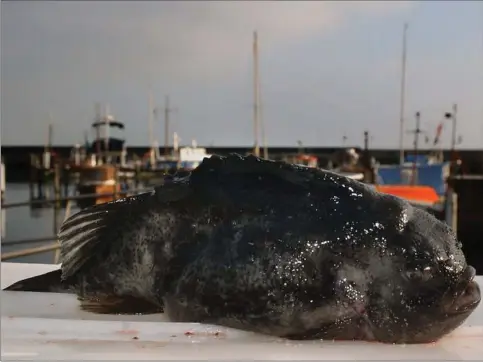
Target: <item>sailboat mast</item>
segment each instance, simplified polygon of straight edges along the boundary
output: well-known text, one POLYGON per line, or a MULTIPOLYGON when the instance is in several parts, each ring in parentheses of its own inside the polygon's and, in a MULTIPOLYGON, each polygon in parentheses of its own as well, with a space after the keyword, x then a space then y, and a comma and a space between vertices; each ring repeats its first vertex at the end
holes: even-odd
POLYGON ((154 123, 153 119, 154 111, 153 97, 152 92, 149 92, 148 99, 148 126, 149 140, 150 148, 154 147, 154 127, 153 123, 154 123))
POLYGON ((258 111, 258 118, 261 132, 261 136, 263 148, 263 157, 268 160, 268 152, 266 136, 265 122, 264 118, 263 109, 262 95, 261 88, 261 84, 258 64, 259 62, 258 38, 257 40, 257 50, 256 54, 257 56, 256 60, 257 66, 257 78, 256 84, 258 92, 258 103, 257 107, 258 111))
POLYGON ((400 96, 400 132, 399 137, 400 159, 400 165, 402 166, 404 163, 404 129, 405 107, 406 80, 406 68, 407 46, 407 33, 408 25, 406 22, 403 27, 403 35, 402 58, 402 69, 401 73, 400 96))
POLYGON ((165 141, 164 139, 165 149, 165 155, 169 155, 169 128, 170 124, 169 115, 171 111, 170 106, 169 96, 165 96, 165 114, 164 131, 165 141))
POLYGON ((260 118, 261 134, 263 146, 263 157, 268 160, 268 152, 266 136, 265 128, 265 124, 263 114, 263 108, 261 100, 261 87, 260 82, 258 86, 259 88, 259 96, 260 100, 259 109, 260 118))
POLYGON ((258 32, 254 31, 253 36, 253 82, 254 98, 253 121, 254 143, 254 153, 257 158, 260 154, 258 135, 259 119, 259 91, 258 80, 259 76, 258 71, 258 38, 257 33, 258 32))
POLYGON ((151 167, 155 168, 154 167, 156 162, 156 157, 154 141, 154 119, 153 121, 154 113, 154 104, 152 91, 150 91, 148 97, 148 124, 149 140, 150 146, 149 151, 151 167))

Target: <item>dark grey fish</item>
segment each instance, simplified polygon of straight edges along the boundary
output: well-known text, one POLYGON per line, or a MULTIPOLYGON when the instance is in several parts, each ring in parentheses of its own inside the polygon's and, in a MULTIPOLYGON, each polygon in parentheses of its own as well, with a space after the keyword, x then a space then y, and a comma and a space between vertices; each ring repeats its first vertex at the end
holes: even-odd
POLYGON ((437 340, 462 324, 480 302, 480 290, 474 279, 475 269, 467 265, 459 243, 449 227, 424 211, 399 198, 379 193, 369 186, 331 172, 260 159, 252 156, 231 155, 227 157, 212 156, 186 177, 173 180, 152 192, 85 209, 66 221, 60 231, 63 261, 61 271, 17 283, 10 290, 44 289, 53 291, 61 288, 78 294, 83 309, 101 313, 150 313, 164 310, 173 321, 211 323, 293 339, 354 339, 398 343, 423 343, 437 340))

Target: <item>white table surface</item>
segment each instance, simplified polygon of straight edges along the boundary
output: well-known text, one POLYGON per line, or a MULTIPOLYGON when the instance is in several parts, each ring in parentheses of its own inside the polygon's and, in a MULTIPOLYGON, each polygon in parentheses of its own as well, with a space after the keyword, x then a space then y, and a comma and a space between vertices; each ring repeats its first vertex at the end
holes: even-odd
MULTIPOLYGON (((75 296, 66 294, 17 292, 2 291, 1 310, 2 360, 129 360, 204 360, 208 359, 229 360, 404 360, 483 360, 483 308, 481 304, 461 328, 436 343, 425 345, 391 345, 364 342, 290 341, 216 326, 186 323, 172 323, 166 320, 162 314, 142 316, 114 316, 98 315, 80 311, 75 296)), ((10 263, 1 263, 1 284, 3 288, 19 280, 58 268, 53 265, 10 263)), ((483 287, 483 276, 476 279, 483 287)))

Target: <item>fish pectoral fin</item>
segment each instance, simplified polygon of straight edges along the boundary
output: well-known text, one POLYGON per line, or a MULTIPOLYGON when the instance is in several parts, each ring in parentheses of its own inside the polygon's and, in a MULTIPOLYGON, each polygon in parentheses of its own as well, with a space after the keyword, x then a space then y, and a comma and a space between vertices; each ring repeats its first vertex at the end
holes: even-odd
POLYGON ((111 202, 100 204, 86 208, 68 218, 61 226, 58 236, 61 245, 62 277, 62 281, 70 277, 77 273, 89 260, 103 253, 121 240, 125 229, 124 228, 128 221, 131 223, 135 223, 143 217, 145 209, 151 207, 155 200, 152 193, 146 193, 129 197, 111 202))
POLYGON ((142 298, 131 296, 108 295, 104 294, 103 295, 79 296, 80 306, 82 310, 98 314, 148 314, 163 313, 163 308, 162 306, 142 298))

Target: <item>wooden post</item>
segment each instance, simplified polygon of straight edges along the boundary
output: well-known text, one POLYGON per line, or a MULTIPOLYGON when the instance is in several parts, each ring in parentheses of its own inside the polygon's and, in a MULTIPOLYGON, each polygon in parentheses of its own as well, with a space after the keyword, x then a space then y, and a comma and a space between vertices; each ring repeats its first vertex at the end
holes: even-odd
POLYGON ((34 163, 33 154, 30 154, 30 161, 29 188, 29 195, 30 201, 34 199, 34 190, 35 176, 35 172, 34 163))
POLYGON ((62 181, 64 192, 63 191, 64 198, 67 198, 69 196, 69 192, 70 174, 70 167, 68 168, 65 167, 65 165, 63 165, 62 170, 62 181))
POLYGON ((445 207, 445 220, 448 225, 452 228, 455 233, 457 233, 458 221, 458 198, 457 193, 450 186, 446 194, 445 207))
POLYGON ((136 190, 139 186, 140 172, 140 164, 136 163, 135 167, 134 184, 136 190))
POLYGON ((451 219, 452 224, 452 228, 456 235, 457 235, 458 229, 458 194, 455 192, 453 192, 452 197, 452 210, 453 208, 452 215, 452 221, 451 219))
POLYGON ((61 193, 61 189, 60 185, 61 185, 60 179, 61 175, 60 164, 57 160, 54 165, 54 193, 55 205, 56 209, 61 207, 60 203, 61 193))
POLYGON ((1 196, 1 202, 3 205, 4 201, 6 185, 6 184, 5 165, 3 157, 1 159, 0 182, 1 196))
POLYGON ((3 209, 3 205, 5 201, 6 178, 5 171, 5 166, 3 157, 2 156, 1 161, 0 179, 1 197, 1 205, 0 210, 1 226, 0 224, 1 232, 1 240, 5 239, 6 233, 6 229, 5 210, 3 209))
POLYGON ((54 200, 53 217, 53 232, 55 236, 57 234, 58 226, 58 219, 59 213, 61 206, 61 202, 60 200, 61 196, 60 167, 58 160, 54 163, 54 177, 53 184, 54 192, 54 196, 55 202, 54 200))
POLYGON ((37 199, 44 199, 44 185, 46 176, 44 170, 42 169, 41 162, 38 156, 34 154, 34 169, 35 179, 37 187, 37 199))
POLYGON ((119 192, 118 188, 119 184, 119 176, 118 167, 115 167, 114 170, 114 192, 113 190, 114 196, 114 200, 117 200, 119 196, 119 192))

